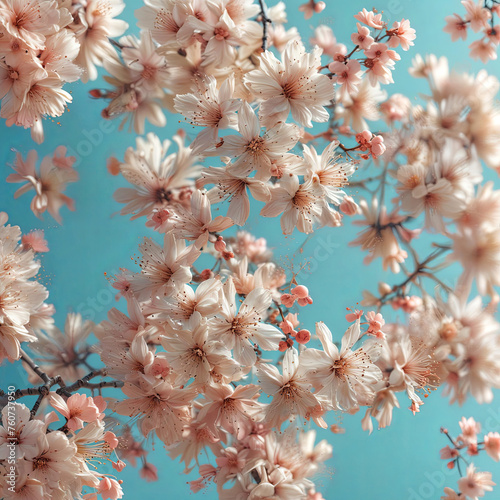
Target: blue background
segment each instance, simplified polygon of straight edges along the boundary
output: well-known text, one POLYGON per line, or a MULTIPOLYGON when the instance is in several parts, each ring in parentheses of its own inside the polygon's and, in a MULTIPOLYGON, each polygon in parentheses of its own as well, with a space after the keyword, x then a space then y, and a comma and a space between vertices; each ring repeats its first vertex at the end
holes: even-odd
MULTIPOLYGON (((67 194, 76 200, 76 213, 62 208, 63 226, 59 225, 48 216, 40 222, 29 209, 30 193, 14 201, 13 194, 19 185, 0 182, 0 210, 8 212, 10 223, 20 225, 24 233, 38 228, 44 228, 51 252, 42 257, 41 281, 50 289, 50 302, 55 303, 57 325, 62 328, 67 311, 76 311, 95 321, 103 320, 108 309, 114 306, 114 292, 103 275, 116 273, 121 266, 137 269, 132 260, 142 236, 151 234, 142 220, 131 221, 119 215, 112 216, 122 207, 111 198, 115 189, 128 184, 121 178, 111 176, 106 169, 106 161, 111 155, 121 159, 126 148, 135 145, 135 133, 117 130, 120 123, 104 121, 99 114, 105 103, 90 99, 87 92, 93 88, 106 88, 102 80, 85 85, 80 82, 68 86, 74 99, 69 111, 55 121, 45 121, 46 141, 38 146, 30 138, 29 131, 0 124, 0 159, 4 165, 2 177, 7 178, 17 150, 24 155, 31 149, 37 149, 40 158, 53 152, 58 145, 67 145, 78 158, 79 182, 69 186, 67 194)), ((395 410, 392 426, 369 435, 361 430, 360 421, 362 415, 329 415, 329 422, 345 426, 345 435, 334 435, 326 431, 318 434, 333 443, 334 453, 326 468, 315 480, 326 499, 411 500, 440 497, 444 486, 455 487, 458 473, 447 470, 438 453, 447 440, 438 431, 443 424, 456 436, 460 417, 475 415, 488 431, 500 430, 500 399, 487 406, 480 406, 471 400, 462 408, 449 406, 438 390, 428 398, 420 413, 414 416, 407 410, 408 400, 401 398, 402 410, 395 410)), ((416 45, 408 52, 399 51, 402 57, 394 74, 395 85, 384 86, 389 94, 399 92, 414 98, 427 91, 426 81, 413 79, 407 72, 416 53, 445 55, 449 58, 450 66, 459 71, 476 72, 485 65, 469 60, 467 42, 451 43, 449 35, 443 32, 444 17, 464 10, 458 0, 340 1, 328 0, 326 10, 306 22, 297 10, 302 0, 287 1, 288 26, 297 26, 306 44, 317 24, 328 24, 340 41, 351 47, 350 36, 356 25, 353 16, 364 7, 382 9, 391 22, 409 18, 417 33, 416 45)), ((311 270, 303 279, 314 299, 314 305, 301 310, 304 327, 313 329, 315 321, 325 320, 339 340, 346 327, 345 308, 354 306, 360 300, 362 289, 376 290, 376 283, 381 280, 395 283, 403 280, 382 271, 379 260, 368 268, 362 264, 364 253, 345 245, 354 238, 358 229, 348 224, 341 228, 320 230, 306 246, 303 254, 294 260, 295 264, 307 258, 312 259, 311 270)), ((187 498, 190 494, 185 482, 196 477, 182 475, 182 466, 166 457, 160 442, 148 457, 159 469, 160 482, 146 483, 139 478, 138 471, 128 467, 121 475, 125 480, 125 498, 132 499, 160 494, 165 499, 187 498)), ((287 239, 280 234, 279 220, 260 219, 255 209, 249 221, 248 231, 267 238, 279 261, 286 267, 305 237, 296 233, 287 239)), ((10 383, 22 388, 25 383, 19 366, 0 366, 2 387, 10 383)), ((130 23, 129 33, 137 33, 133 11, 142 4, 137 0, 129 0, 122 17, 130 23)), ((178 128, 178 117, 169 116, 167 126, 161 130, 147 125, 162 138, 169 138, 178 128)), ((500 481, 499 466, 489 459, 478 459, 477 464, 484 469, 492 471, 494 480, 500 481)), ((500 76, 498 63, 494 61, 487 65, 488 72, 500 76)), ((458 269, 454 268, 444 280, 452 286, 458 269)), ((212 489, 203 493, 204 498, 217 498, 212 489)), ((498 493, 490 493, 485 498, 498 498, 498 493)))

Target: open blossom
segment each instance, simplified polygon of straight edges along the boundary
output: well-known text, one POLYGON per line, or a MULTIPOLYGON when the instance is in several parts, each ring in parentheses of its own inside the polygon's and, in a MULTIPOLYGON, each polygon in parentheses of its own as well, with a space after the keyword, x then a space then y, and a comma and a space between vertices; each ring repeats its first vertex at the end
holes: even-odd
POLYGON ((215 336, 210 335, 207 321, 196 311, 187 323, 184 329, 171 329, 162 339, 162 344, 167 352, 165 357, 172 368, 179 383, 185 383, 193 377, 196 384, 205 384, 210 381, 212 370, 217 367, 218 372, 230 378, 237 370, 237 366, 231 357, 230 353, 223 343, 217 340, 215 336))
POLYGON ((316 45, 323 50, 323 54, 333 57, 337 54, 347 55, 347 49, 345 45, 341 43, 338 43, 336 38, 332 30, 329 26, 324 25, 320 25, 314 29, 314 37, 310 39, 311 45, 316 45))
POLYGON ((300 185, 298 176, 292 174, 281 180, 280 184, 271 190, 271 199, 261 211, 261 215, 265 217, 275 217, 281 214, 281 227, 284 234, 291 234, 296 226, 299 231, 307 234, 313 232, 313 226, 316 222, 320 226, 326 225, 334 227, 340 225, 340 215, 329 207, 324 198, 322 189, 317 177, 313 177, 300 185))
POLYGON ((389 47, 394 48, 400 45, 403 50, 407 51, 410 47, 414 45, 413 41, 416 37, 415 30, 410 27, 410 21, 404 19, 400 22, 395 22, 391 30, 390 31, 392 35, 388 43, 389 47))
POLYGON ((370 36, 370 30, 367 26, 363 26, 359 23, 357 23, 357 32, 350 36, 352 41, 355 45, 359 45, 360 48, 364 50, 369 48, 372 43, 374 42, 374 38, 370 36))
POLYGON ((458 480, 458 488, 461 493, 472 500, 478 500, 479 497, 483 497, 486 491, 492 491, 495 484, 491 479, 491 473, 487 472, 476 472, 476 468, 472 464, 467 467, 467 475, 458 480))
POLYGON ((24 404, 14 403, 13 405, 5 406, 2 411, 2 426, 0 426, 0 460, 6 461, 9 456, 9 445, 15 438, 16 446, 16 457, 19 461, 24 458, 29 459, 33 458, 38 452, 38 443, 43 440, 44 430, 44 423, 39 420, 30 420, 30 411, 24 404), (9 410, 14 416, 14 420, 8 416, 9 410))
POLYGON ((350 60, 345 63, 338 61, 331 62, 328 67, 331 72, 336 75, 336 82, 340 87, 339 91, 341 95, 346 93, 350 95, 354 94, 362 80, 360 76, 361 68, 360 63, 356 60, 350 60))
MULTIPOLYGON (((321 408, 321 401, 310 390, 311 385, 304 373, 299 371, 299 357, 296 349, 292 348, 286 351, 282 365, 283 371, 281 375, 275 366, 263 363, 259 363, 257 367, 258 376, 264 392, 273 397, 272 402, 267 406, 265 420, 272 427, 281 428, 281 424, 286 420, 291 419, 294 414, 307 419, 314 413, 316 408, 321 408)), ((321 419, 317 423, 326 429, 326 423, 321 419)))
POLYGON ((370 206, 366 200, 361 200, 359 204, 362 213, 364 217, 364 221, 355 221, 355 224, 367 226, 350 245, 360 245, 363 250, 369 251, 369 254, 365 257, 364 262, 369 263, 374 259, 380 257, 382 258, 384 269, 390 268, 392 272, 398 273, 400 269, 399 264, 405 261, 408 255, 406 251, 402 249, 395 234, 391 224, 400 224, 405 218, 395 213, 387 214, 386 207, 382 207, 379 211, 377 198, 373 198, 370 206))
POLYGON ((210 329, 214 336, 222 341, 227 348, 233 350, 233 355, 235 360, 245 366, 253 366, 257 358, 252 342, 264 350, 277 350, 279 342, 283 337, 277 328, 262 321, 272 301, 271 292, 262 288, 257 288, 251 291, 240 306, 238 312, 236 308, 235 289, 232 280, 226 284, 225 297, 222 303, 222 309, 220 316, 210 320, 210 329))
POLYGON ((330 103, 334 96, 333 84, 327 76, 319 73, 321 49, 317 47, 313 49, 312 53, 306 53, 305 49, 301 42, 294 41, 289 43, 282 56, 282 61, 278 60, 271 52, 267 51, 262 54, 259 69, 252 71, 245 76, 245 82, 260 102, 259 115, 263 124, 268 128, 281 121, 286 121, 290 111, 293 118, 301 125, 312 128, 312 122, 324 122, 328 120, 328 113, 324 107, 330 103))
POLYGON ((121 0, 89 0, 84 8, 79 9, 74 13, 77 20, 77 26, 75 26, 75 32, 81 47, 79 54, 75 61, 79 66, 84 68, 85 72, 82 78, 84 82, 96 79, 98 74, 96 66, 102 66, 106 56, 114 51, 109 39, 115 37, 121 36, 128 27, 127 23, 120 19, 114 19, 125 9, 125 3, 121 0))
POLYGON ((124 161, 119 166, 120 172, 133 187, 117 189, 114 194, 114 199, 120 203, 127 204, 121 210, 121 215, 132 214, 132 219, 151 214, 154 209, 161 209, 178 200, 180 191, 193 185, 193 177, 200 171, 200 165, 196 165, 197 158, 190 147, 185 147, 181 136, 174 136, 174 140, 178 146, 178 153, 167 154, 171 144, 169 140, 161 142, 154 133, 149 133, 145 139, 138 136, 136 148, 129 147, 126 151, 124 161))
POLYGON ((53 431, 45 435, 45 439, 40 439, 37 444, 37 449, 31 458, 26 458, 26 471, 31 477, 49 485, 56 485, 60 481, 70 481, 78 471, 78 466, 74 459, 77 449, 75 444, 70 442, 65 434, 60 431, 53 431))
POLYGON ((183 426, 190 421, 190 413, 189 408, 193 396, 192 391, 173 387, 169 382, 161 380, 152 380, 144 376, 138 380, 137 384, 125 383, 122 390, 127 398, 115 404, 113 409, 120 414, 132 417, 139 416, 138 426, 143 435, 146 436, 154 430, 160 440, 169 446, 181 439, 183 426))
POLYGON ((279 123, 269 129, 261 136, 261 126, 258 118, 248 103, 243 103, 238 112, 238 130, 241 136, 229 135, 224 136, 219 144, 212 151, 218 155, 236 158, 235 162, 228 164, 227 169, 229 173, 238 177, 246 177, 256 170, 256 179, 266 181, 272 176, 272 162, 278 160, 295 146, 300 136, 299 129, 295 124, 279 123))
POLYGON ((475 59, 479 59, 486 64, 489 60, 493 60, 497 59, 497 48, 494 44, 489 41, 481 40, 476 40, 470 44, 470 56, 475 59))
POLYGON ((198 93, 185 94, 176 96, 174 100, 174 104, 176 111, 184 116, 192 125, 204 127, 190 146, 196 154, 202 154, 204 150, 215 144, 217 139, 219 130, 230 128, 237 129, 237 117, 236 112, 239 107, 239 101, 233 97, 234 93, 234 78, 227 78, 218 90, 217 85, 217 81, 212 77, 207 77, 206 81, 202 82, 198 93))
POLYGON ((447 16, 445 19, 447 24, 443 30, 444 31, 450 34, 453 42, 457 41, 460 37, 464 41, 467 37, 467 25, 466 21, 457 14, 453 14, 452 16, 447 16))
POLYGON ((149 238, 145 238, 140 247, 142 256, 141 263, 141 272, 131 277, 131 288, 138 297, 149 297, 153 294, 169 296, 180 290, 181 286, 189 282, 192 276, 189 266, 199 257, 199 251, 192 246, 186 247, 184 240, 178 240, 172 234, 166 233, 163 248, 149 238))
POLYGON ((33 189, 35 191, 35 195, 31 203, 31 209, 36 216, 40 218, 46 210, 57 222, 62 223, 62 219, 59 213, 61 207, 65 205, 71 210, 75 211, 74 201, 63 193, 68 183, 74 182, 78 180, 78 174, 71 166, 76 159, 73 157, 64 158, 68 161, 68 166, 60 167, 62 157, 58 157, 55 163, 54 158, 47 156, 42 160, 38 173, 36 168, 37 156, 37 152, 33 150, 28 153, 26 160, 23 159, 20 153, 17 153, 15 166, 14 167, 16 173, 10 174, 7 178, 7 182, 16 183, 26 183, 18 189, 14 195, 16 198, 33 189))
POLYGON ((211 233, 220 233, 235 224, 231 218, 223 216, 218 216, 212 219, 210 200, 206 192, 199 190, 195 190, 190 200, 190 208, 188 209, 179 204, 172 207, 172 214, 169 222, 174 235, 179 239, 183 238, 190 241, 194 241, 195 248, 203 248, 207 243, 211 233))
POLYGON ((225 67, 230 65, 236 57, 236 51, 235 46, 242 45, 241 39, 244 35, 244 33, 231 17, 226 9, 216 23, 208 23, 193 16, 190 16, 186 24, 193 29, 193 33, 200 34, 203 40, 207 42, 203 52, 203 65, 208 65, 213 64, 219 67, 225 67))
POLYGON ((234 388, 229 385, 219 384, 215 386, 207 386, 203 392, 204 398, 203 405, 197 417, 197 421, 205 423, 214 436, 220 436, 219 427, 235 435, 236 439, 240 439, 251 432, 255 420, 260 420, 260 415, 262 411, 262 404, 257 401, 258 395, 260 389, 258 385, 249 384, 245 385, 240 385, 234 388))
POLYGON ((61 413, 67 419, 66 426, 72 431, 73 431, 83 428, 85 422, 94 422, 103 417, 98 408, 91 397, 87 398, 84 394, 73 394, 65 401, 61 396, 56 393, 52 393, 50 396, 50 400, 51 406, 61 413))
POLYGON ((196 184, 198 188, 211 183, 215 186, 209 190, 206 195, 211 204, 214 204, 224 200, 229 200, 229 204, 227 215, 236 224, 242 226, 244 225, 250 213, 250 200, 248 194, 248 190, 255 200, 267 202, 270 198, 270 191, 268 185, 262 181, 249 177, 240 177, 236 176, 226 167, 219 168, 215 167, 210 167, 201 171, 201 175, 196 184))
POLYGON ((357 20, 366 25, 373 28, 378 29, 383 29, 382 18, 382 14, 371 11, 367 11, 364 7, 359 13, 354 16, 357 20))
POLYGON ((27 249, 31 248, 34 252, 39 253, 44 252, 48 252, 49 250, 47 242, 44 238, 44 230, 35 230, 22 236, 22 242, 23 248, 27 249))
POLYGON ((466 10, 466 14, 465 18, 470 24, 471 29, 475 32, 477 32, 484 28, 488 27, 488 22, 491 16, 490 11, 484 7, 484 3, 480 0, 475 1, 473 0, 462 0, 462 4, 466 10))
POLYGON ((484 437, 485 449, 487 453, 491 458, 497 462, 500 462, 500 434, 497 432, 490 432, 484 437))
POLYGON ((308 169, 304 178, 317 180, 324 194, 329 202, 339 205, 345 196, 342 188, 348 184, 348 178, 354 173, 355 169, 354 163, 344 161, 341 156, 335 153, 338 146, 338 142, 334 141, 326 147, 320 156, 313 147, 303 146, 304 150, 304 159, 308 169))
POLYGON ((353 350, 360 337, 360 323, 358 319, 346 332, 342 339, 340 351, 333 342, 331 332, 322 321, 316 325, 316 333, 322 345, 323 350, 308 348, 301 355, 300 361, 302 367, 317 390, 314 394, 326 396, 335 409, 350 410, 359 405, 370 405, 374 395, 374 386, 382 377, 381 371, 374 363, 378 356, 379 347, 376 343, 353 350))
POLYGON ((497 230, 492 231, 481 229, 473 230, 467 228, 450 236, 453 242, 453 251, 449 258, 460 262, 464 270, 462 277, 464 284, 469 284, 475 279, 478 289, 481 294, 496 294, 493 287, 500 285, 500 239, 497 230))

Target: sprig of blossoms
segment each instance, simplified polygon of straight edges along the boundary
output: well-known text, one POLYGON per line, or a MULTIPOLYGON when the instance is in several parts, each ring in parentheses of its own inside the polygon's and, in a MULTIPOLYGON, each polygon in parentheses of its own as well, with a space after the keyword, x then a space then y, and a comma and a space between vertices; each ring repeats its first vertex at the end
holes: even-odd
POLYGON ((0 116, 6 120, 7 126, 15 125, 30 129, 32 138, 39 144, 44 140, 43 122, 44 117, 60 117, 73 98, 62 86, 80 80, 84 81, 97 79, 97 66, 101 66, 111 53, 112 49, 110 38, 121 35, 127 27, 126 22, 114 18, 121 13, 125 5, 121 0, 99 0, 59 2, 52 0, 5 0, 0 3, 0 31, 2 35, 0 45, 0 116))
POLYGON ((445 18, 447 24, 443 30, 450 34, 453 43, 459 39, 466 40, 469 33, 469 29, 474 33, 479 33, 480 38, 474 41, 469 45, 470 51, 470 57, 474 59, 479 59, 485 64, 490 60, 497 60, 497 49, 500 44, 500 25, 496 23, 496 16, 500 16, 500 4, 495 0, 464 0, 461 2, 465 9, 465 15, 454 14, 445 18))
POLYGON ((475 421, 472 417, 467 419, 464 416, 459 423, 461 429, 461 433, 456 439, 452 438, 447 429, 442 428, 441 432, 446 435, 451 444, 441 449, 440 454, 442 459, 449 460, 448 464, 448 468, 452 469, 457 468, 461 477, 458 481, 458 494, 454 489, 447 487, 443 490, 446 496, 440 497, 444 500, 451 500, 459 498, 470 498, 472 499, 484 496, 485 492, 492 491, 495 484, 492 480, 492 474, 489 472, 478 471, 476 467, 463 456, 464 451, 471 457, 479 455, 481 451, 486 451, 487 455, 497 463, 500 459, 500 435, 496 432, 490 432, 484 436, 482 442, 477 438, 481 430, 481 425, 475 421), (462 467, 467 467, 464 475, 462 467))

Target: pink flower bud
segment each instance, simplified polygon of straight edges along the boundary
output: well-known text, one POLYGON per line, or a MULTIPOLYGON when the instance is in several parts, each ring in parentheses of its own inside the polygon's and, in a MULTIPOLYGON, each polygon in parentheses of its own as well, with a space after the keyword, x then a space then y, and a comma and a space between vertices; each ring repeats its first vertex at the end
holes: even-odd
POLYGON ((302 285, 298 285, 291 290, 291 293, 300 299, 305 298, 309 295, 308 288, 302 285))
POLYGON ((126 465, 123 461, 119 460, 117 462, 113 462, 112 465, 113 468, 119 472, 120 472, 124 469, 126 465))
POLYGON ((378 286, 378 290, 381 295, 386 295, 390 293, 391 293, 392 289, 389 284, 388 284, 384 282, 379 282, 378 286))
POLYGON ((386 151, 386 147, 382 136, 376 136, 372 139, 371 144, 371 148, 370 146, 371 153, 374 158, 381 156, 386 151))
POLYGON ((205 269, 200 273, 199 278, 201 281, 205 281, 212 278, 213 276, 213 272, 209 269, 205 269))
POLYGON ((294 295, 290 294, 282 294, 281 299, 282 304, 286 307, 288 308, 292 307, 295 302, 296 298, 294 295))
POLYGON ((288 345, 287 342, 283 341, 280 341, 279 344, 278 350, 281 352, 283 352, 287 350, 288 349, 288 345))
POLYGON ((300 306, 304 306, 309 305, 313 303, 313 299, 309 296, 305 297, 307 298, 301 298, 297 300, 297 301, 300 306))
POLYGON ((289 334, 293 331, 293 327, 292 323, 286 320, 280 323, 279 326, 281 329, 285 334, 289 334))
POLYGON ((226 248, 226 244, 222 236, 219 236, 217 240, 214 245, 215 250, 222 253, 223 252, 224 252, 226 248))
POLYGON ((300 344, 306 344, 310 341, 311 337, 311 333, 307 330, 303 329, 298 331, 295 337, 296 341, 300 344))
POLYGON ((118 446, 119 442, 114 433, 110 431, 107 431, 104 435, 103 440, 109 445, 111 449, 115 449, 118 446))
POLYGON ((315 13, 319 13, 323 11, 324 10, 326 6, 325 2, 321 1, 320 1, 316 3, 314 7, 314 11, 315 13))
POLYGON ((346 195, 341 203, 339 207, 341 212, 348 216, 352 216, 357 214, 359 209, 358 205, 356 203, 353 198, 347 195, 346 195))

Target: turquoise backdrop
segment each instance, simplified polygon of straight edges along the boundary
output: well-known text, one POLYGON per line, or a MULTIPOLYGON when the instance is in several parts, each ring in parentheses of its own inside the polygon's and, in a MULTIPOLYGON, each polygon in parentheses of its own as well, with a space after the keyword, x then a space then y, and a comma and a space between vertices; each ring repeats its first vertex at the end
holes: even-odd
MULTIPOLYGON (((113 291, 103 273, 113 274, 121 267, 137 268, 131 259, 137 252, 137 245, 143 236, 152 234, 142 220, 131 221, 115 213, 121 208, 112 198, 113 192, 127 183, 121 178, 113 177, 105 170, 108 156, 122 157, 126 148, 135 144, 135 133, 118 130, 118 121, 108 122, 99 116, 104 103, 89 98, 89 89, 106 87, 101 80, 84 85, 80 82, 68 86, 75 100, 61 119, 45 122, 46 141, 38 146, 30 138, 29 131, 0 124, 0 160, 4 166, 0 178, 0 210, 9 213, 10 223, 20 225, 24 233, 36 228, 44 228, 51 251, 42 257, 42 280, 50 291, 50 302, 56 305, 56 322, 62 329, 67 312, 76 311, 95 321, 104 319, 109 308, 115 305, 113 291), (37 149, 40 159, 60 145, 66 145, 78 158, 79 182, 69 186, 67 194, 76 200, 76 212, 62 208, 63 226, 59 225, 48 216, 41 222, 29 210, 30 195, 14 200, 12 195, 18 186, 3 182, 11 170, 16 151, 26 154, 30 149, 37 149)), ((444 485, 455 487, 458 473, 448 470, 439 457, 439 450, 447 441, 438 431, 445 424, 456 435, 460 416, 476 416, 488 431, 500 430, 500 396, 489 406, 480 406, 471 400, 462 408, 449 406, 438 390, 428 398, 420 414, 414 416, 407 410, 408 402, 401 397, 401 410, 395 411, 392 427, 368 435, 360 429, 361 415, 330 416, 329 423, 338 423, 347 429, 344 435, 319 432, 334 445, 333 457, 316 481, 326 500, 400 500, 439 499, 444 485)), ((416 53, 446 55, 452 67, 459 71, 476 72, 485 66, 468 58, 467 43, 461 41, 454 44, 443 30, 445 16, 463 10, 459 0, 374 0, 328 1, 326 10, 306 22, 297 9, 302 0, 288 0, 287 5, 289 26, 297 26, 304 40, 308 40, 315 26, 321 23, 331 26, 339 41, 351 46, 350 37, 356 26, 353 16, 364 7, 384 10, 391 22, 409 18, 417 33, 417 40, 409 53, 403 53, 394 75, 395 84, 385 87, 389 94, 399 92, 416 98, 427 90, 426 82, 412 78, 407 72, 416 53)), ((362 289, 376 290, 377 281, 400 282, 381 270, 379 261, 368 267, 362 265, 363 253, 347 246, 358 230, 348 224, 341 228, 320 230, 306 246, 302 258, 312 258, 311 271, 305 279, 315 303, 301 312, 305 326, 312 329, 315 321, 324 320, 339 339, 346 327, 345 308, 354 306, 360 299, 362 289)), ((167 457, 160 442, 155 442, 155 451, 148 457, 159 469, 160 482, 146 484, 134 469, 128 466, 122 474, 126 499, 159 498, 166 500, 183 499, 191 496, 185 481, 197 477, 181 475, 182 467, 167 457)), ((285 239, 280 233, 278 220, 264 220, 258 217, 258 210, 253 210, 248 230, 267 239, 284 266, 305 239, 299 233, 285 239)), ((1 387, 11 384, 21 388, 26 383, 18 365, 0 367, 1 387)), ((130 23, 129 33, 138 33, 133 11, 141 5, 140 0, 128 0, 122 17, 130 23)), ((170 116, 166 127, 159 130, 147 125, 147 131, 153 130, 162 138, 169 138, 179 126, 178 117, 170 116)), ((478 465, 493 472, 493 479, 500 483, 499 466, 490 460, 478 460, 478 465)), ((486 65, 488 71, 500 78, 499 63, 495 60, 486 65)), ((206 499, 216 499, 215 490, 197 494, 206 499)), ((444 281, 452 285, 457 276, 455 268, 444 281)), ((486 498, 499 498, 499 486, 496 492, 487 494, 486 498)))

